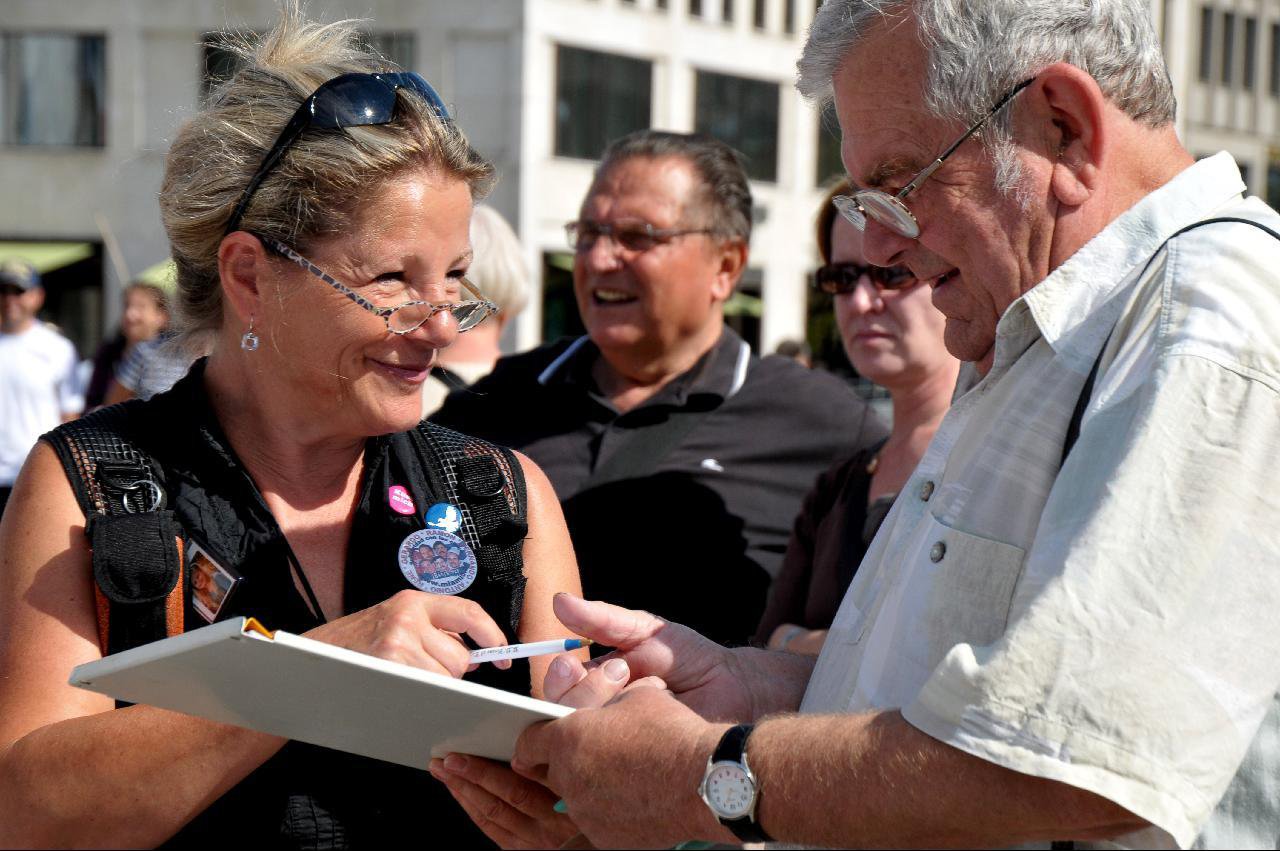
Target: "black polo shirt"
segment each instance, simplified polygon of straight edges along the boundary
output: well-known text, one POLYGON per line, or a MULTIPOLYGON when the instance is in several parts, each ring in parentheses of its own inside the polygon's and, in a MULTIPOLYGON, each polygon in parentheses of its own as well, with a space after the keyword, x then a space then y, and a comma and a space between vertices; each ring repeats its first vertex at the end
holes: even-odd
POLYGON ((432 421, 523 451, 545 471, 560 498, 578 559, 586 596, 645 610, 685 624, 724 644, 744 644, 752 637, 763 610, 771 577, 779 571, 795 515, 817 476, 839 458, 882 439, 888 431, 843 380, 783 358, 757 358, 734 331, 726 329, 715 347, 643 405, 621 415, 598 389, 590 372, 600 353, 587 337, 562 341, 501 359, 491 375, 451 395, 432 421), (650 442, 655 434, 675 443, 667 451, 618 471, 615 456, 641 458, 634 441, 650 442))

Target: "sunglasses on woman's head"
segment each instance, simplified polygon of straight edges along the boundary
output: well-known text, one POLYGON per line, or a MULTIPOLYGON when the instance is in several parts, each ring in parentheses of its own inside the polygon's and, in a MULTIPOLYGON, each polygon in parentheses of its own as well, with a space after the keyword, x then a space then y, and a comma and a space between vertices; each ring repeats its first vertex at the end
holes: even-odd
POLYGON ((918 281, 907 268, 902 266, 884 267, 848 262, 831 264, 819 267, 815 272, 814 285, 816 289, 829 294, 846 294, 855 290, 861 277, 865 274, 878 290, 900 290, 912 285, 918 281))
POLYGON ((387 124, 394 119, 398 89, 405 88, 421 96, 443 121, 451 122, 448 111, 440 97, 425 79, 413 72, 395 73, 349 73, 330 79, 318 87, 300 106, 281 132, 270 150, 245 188, 224 232, 228 234, 238 229, 241 219, 258 187, 277 164, 287 150, 305 130, 314 125, 323 129, 336 129, 387 124))

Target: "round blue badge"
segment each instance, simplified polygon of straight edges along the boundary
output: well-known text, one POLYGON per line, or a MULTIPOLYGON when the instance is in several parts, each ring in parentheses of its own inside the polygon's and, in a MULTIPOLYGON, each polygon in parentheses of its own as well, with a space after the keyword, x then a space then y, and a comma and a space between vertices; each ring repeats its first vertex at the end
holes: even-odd
POLYGON ((423 529, 406 536, 399 549, 398 563, 403 574, 414 587, 430 593, 449 595, 458 594, 470 586, 477 576, 478 566, 474 553, 464 540, 453 533, 438 529, 423 529))
POLYGON ((462 518, 460 510, 452 504, 441 502, 433 505, 424 513, 424 521, 429 528, 440 529, 454 534, 461 528, 462 518))

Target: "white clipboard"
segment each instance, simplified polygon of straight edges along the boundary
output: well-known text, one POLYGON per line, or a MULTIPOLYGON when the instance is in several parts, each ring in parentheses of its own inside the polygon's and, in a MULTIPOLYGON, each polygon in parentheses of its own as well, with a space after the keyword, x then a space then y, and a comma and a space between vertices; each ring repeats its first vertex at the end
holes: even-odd
POLYGON ((70 684, 125 701, 151 705, 262 732, 425 770, 431 757, 458 752, 509 762, 518 736, 531 723, 567 716, 572 708, 444 676, 281 631, 270 632, 251 618, 235 618, 77 666, 71 673, 70 684))

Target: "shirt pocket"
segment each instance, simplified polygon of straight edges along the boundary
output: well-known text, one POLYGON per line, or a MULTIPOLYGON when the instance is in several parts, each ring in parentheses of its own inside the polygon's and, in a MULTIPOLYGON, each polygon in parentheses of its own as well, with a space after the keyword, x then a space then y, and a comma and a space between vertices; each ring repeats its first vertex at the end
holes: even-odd
POLYGON ((925 520, 925 533, 918 539, 909 562, 909 579, 903 595, 907 610, 915 610, 913 614, 900 620, 897 647, 911 661, 930 673, 954 645, 984 646, 995 642, 1005 631, 1015 588, 1022 571, 1026 551, 1014 545, 963 532, 945 525, 930 515, 925 520))

